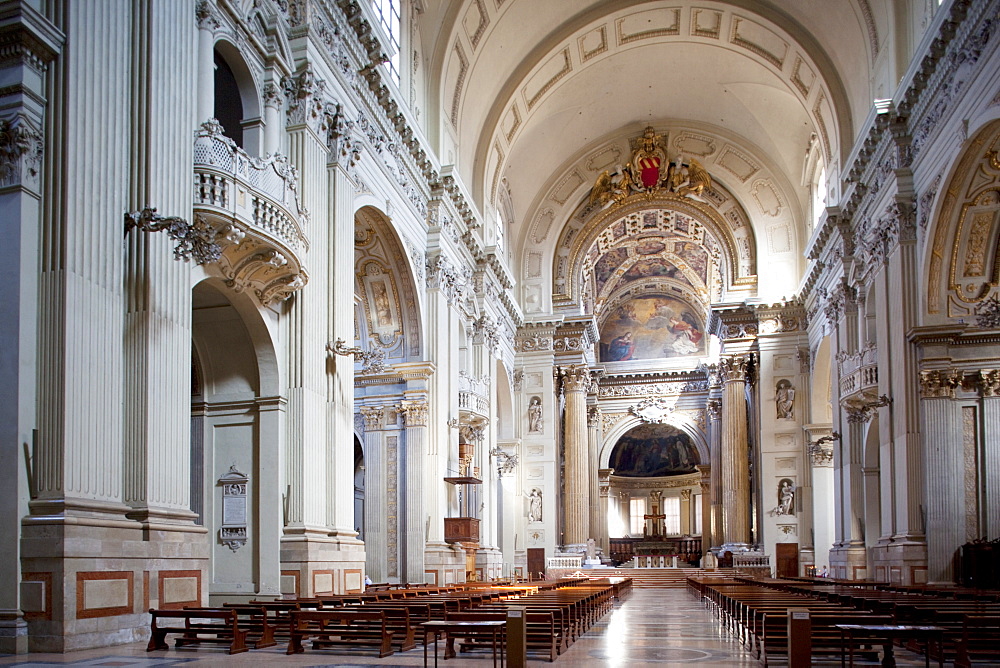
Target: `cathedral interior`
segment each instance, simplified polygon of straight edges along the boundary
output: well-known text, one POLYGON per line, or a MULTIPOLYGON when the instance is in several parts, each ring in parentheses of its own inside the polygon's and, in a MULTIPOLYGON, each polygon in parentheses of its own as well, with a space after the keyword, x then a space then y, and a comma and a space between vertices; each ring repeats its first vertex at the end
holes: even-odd
POLYGON ((908 584, 953 583, 969 577, 963 550, 1000 537, 1000 0, 3 0, 0 141, 4 274, 14 281, 2 296, 0 438, 0 653, 61 652, 148 639, 149 609, 360 591, 366 582, 443 584, 558 575, 568 569, 617 567, 659 554, 692 566, 722 559, 786 576, 824 571, 838 578, 908 584))

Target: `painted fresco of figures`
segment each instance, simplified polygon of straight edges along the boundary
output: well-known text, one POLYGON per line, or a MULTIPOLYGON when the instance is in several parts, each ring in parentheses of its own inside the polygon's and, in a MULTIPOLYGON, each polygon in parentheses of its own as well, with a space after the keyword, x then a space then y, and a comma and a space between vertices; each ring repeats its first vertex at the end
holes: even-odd
POLYGON ((697 451, 688 435, 669 425, 657 424, 645 424, 634 428, 624 435, 617 443, 610 457, 610 467, 614 469, 616 476, 655 477, 691 473, 700 462, 697 451))
POLYGON ((666 296, 655 296, 631 300, 619 306, 601 326, 600 347, 600 358, 602 362, 657 359, 686 356, 704 355, 705 343, 703 320, 694 308, 681 300, 666 296))

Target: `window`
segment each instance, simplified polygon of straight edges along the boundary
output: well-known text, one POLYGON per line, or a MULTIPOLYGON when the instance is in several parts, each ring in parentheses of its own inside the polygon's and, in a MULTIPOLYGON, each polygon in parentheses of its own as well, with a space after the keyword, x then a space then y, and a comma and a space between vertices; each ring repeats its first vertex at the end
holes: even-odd
POLYGON ((812 214, 812 223, 814 227, 817 225, 825 212, 826 202, 826 189, 827 187, 826 170, 822 160, 817 163, 817 172, 813 180, 811 198, 812 214))
POLYGON ((643 517, 646 513, 646 498, 632 498, 630 501, 630 529, 629 534, 634 536, 643 534, 645 522, 643 517))
POLYGON ((703 501, 703 494, 696 494, 694 497, 694 520, 693 524, 694 526, 693 535, 702 535, 702 515, 703 509, 702 505, 703 501))
POLYGON ((400 7, 402 0, 371 0, 371 4, 375 13, 379 18, 383 29, 390 39, 390 43, 385 47, 393 54, 386 65, 394 82, 398 85, 400 81, 400 46, 401 16, 400 7))
POLYGON ((664 520, 665 524, 664 529, 665 535, 680 535, 680 497, 668 497, 663 499, 664 508, 663 512, 665 516, 664 520))

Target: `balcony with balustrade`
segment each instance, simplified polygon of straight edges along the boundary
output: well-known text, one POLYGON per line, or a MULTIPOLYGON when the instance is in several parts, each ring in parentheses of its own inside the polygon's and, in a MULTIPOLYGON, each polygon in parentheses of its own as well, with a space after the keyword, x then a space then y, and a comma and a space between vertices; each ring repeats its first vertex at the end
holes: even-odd
POLYGON ((211 230, 222 252, 218 265, 228 285, 238 292, 246 291, 254 295, 265 305, 285 299, 307 283, 308 277, 304 262, 309 243, 304 232, 308 214, 300 207, 297 192, 297 175, 286 159, 276 155, 261 159, 252 157, 222 133, 222 127, 211 121, 202 125, 196 136, 194 151, 194 224, 211 230))

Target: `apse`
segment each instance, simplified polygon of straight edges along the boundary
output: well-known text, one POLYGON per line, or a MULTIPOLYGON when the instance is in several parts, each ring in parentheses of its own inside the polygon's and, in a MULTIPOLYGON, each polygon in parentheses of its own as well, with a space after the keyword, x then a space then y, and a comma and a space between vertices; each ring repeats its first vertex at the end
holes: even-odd
POLYGON ((696 471, 695 466, 701 463, 697 450, 689 435, 673 426, 665 424, 642 424, 630 430, 619 440, 611 454, 609 465, 614 471, 614 475, 625 477, 661 477, 688 474, 696 471))

